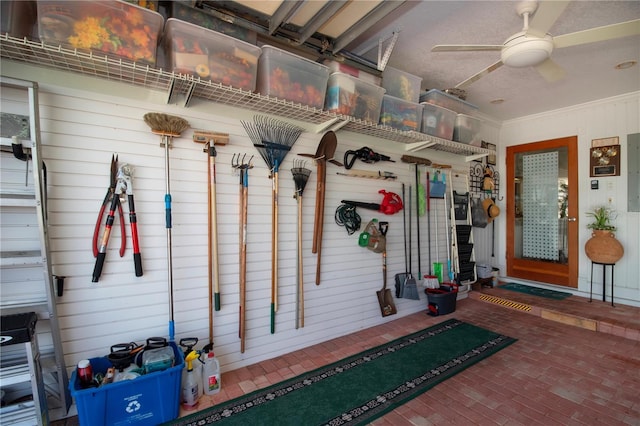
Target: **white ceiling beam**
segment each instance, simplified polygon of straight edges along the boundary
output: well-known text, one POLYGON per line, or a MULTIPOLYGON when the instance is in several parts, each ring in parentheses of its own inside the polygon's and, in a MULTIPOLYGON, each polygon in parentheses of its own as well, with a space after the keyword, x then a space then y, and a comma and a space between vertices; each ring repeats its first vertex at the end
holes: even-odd
POLYGON ((399 7, 403 5, 404 1, 383 1, 377 8, 372 11, 337 38, 334 43, 333 50, 334 54, 345 48, 345 47, 368 29, 399 7))

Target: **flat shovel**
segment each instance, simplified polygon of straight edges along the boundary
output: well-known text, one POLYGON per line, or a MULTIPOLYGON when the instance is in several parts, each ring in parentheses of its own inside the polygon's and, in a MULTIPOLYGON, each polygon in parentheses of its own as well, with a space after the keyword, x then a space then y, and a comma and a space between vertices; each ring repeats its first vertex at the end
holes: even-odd
MULTIPOLYGON (((386 253, 386 247, 383 253, 383 285, 382 289, 376 292, 381 311, 383 317, 389 316, 398 313, 396 308, 393 300, 393 296, 391 290, 387 289, 387 276, 386 253)), ((379 227, 380 233, 384 236, 386 235, 388 228, 388 222, 380 222, 379 227)))

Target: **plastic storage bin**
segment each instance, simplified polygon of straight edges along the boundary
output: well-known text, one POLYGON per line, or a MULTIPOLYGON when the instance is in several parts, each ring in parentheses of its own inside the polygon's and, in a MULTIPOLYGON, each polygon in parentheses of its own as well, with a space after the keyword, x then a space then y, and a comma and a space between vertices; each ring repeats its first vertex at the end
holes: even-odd
POLYGON ((122 1, 51 1, 41 0, 37 2, 38 26, 39 39, 46 43, 101 53, 155 66, 158 41, 164 19, 159 13, 122 1))
POLYGON ((378 76, 361 70, 352 66, 334 60, 330 60, 326 59, 328 60, 323 61, 323 64, 329 67, 332 72, 339 72, 353 76, 367 82, 380 86, 382 79, 378 76))
POLYGON ((166 68, 177 73, 188 74, 241 89, 251 91, 255 90, 258 62, 261 52, 260 48, 232 37, 173 18, 166 21, 163 42, 165 54, 166 68))
POLYGON ((453 138, 454 141, 476 146, 481 146, 480 130, 483 122, 479 119, 465 114, 458 114, 456 118, 454 129, 453 138))
POLYGON ((257 87, 256 91, 261 94, 287 100, 321 109, 324 103, 328 80, 330 72, 329 68, 323 65, 271 46, 264 45, 258 65, 257 87))
MULTIPOLYGON (((69 384, 69 389, 76 403, 80 424, 96 426, 109 425, 117 426, 134 424, 138 426, 147 425, 155 425, 178 418, 180 402, 181 379, 184 362, 182 352, 174 342, 169 342, 174 351, 175 365, 167 370, 154 372, 140 376, 132 380, 126 380, 112 383, 96 388, 81 389, 77 374, 73 370, 69 384)), ((94 375, 98 373, 104 373, 113 364, 105 357, 90 359, 94 375)))
POLYGON ((430 315, 435 316, 448 314, 454 312, 456 308, 457 295, 458 291, 458 285, 454 283, 442 283, 438 289, 425 289, 428 301, 428 308, 427 313, 430 315))
POLYGON ((410 102, 419 103, 420 87, 422 80, 422 78, 391 67, 386 67, 382 79, 382 86, 386 91, 387 94, 410 102))
POLYGON ((421 128, 421 132, 427 134, 447 140, 453 140, 453 135, 455 123, 457 115, 455 111, 433 104, 422 102, 421 104, 423 108, 422 113, 421 128))
POLYGON ((483 279, 490 278, 493 276, 492 266, 485 264, 478 264, 476 267, 476 272, 479 279, 483 279))
POLYGON ((419 131, 422 119, 422 105, 384 94, 380 114, 380 124, 386 125, 404 131, 419 131))
POLYGON ((377 124, 380 116, 380 112, 381 104, 384 93, 384 89, 380 87, 343 73, 333 73, 329 78, 325 106, 327 111, 350 116, 377 124))
POLYGON ((216 31, 255 45, 257 40, 257 33, 239 26, 223 21, 201 9, 195 8, 184 2, 178 1, 173 1, 168 3, 168 17, 177 19, 197 25, 201 27, 216 31))
POLYGON ((457 112, 455 113, 471 114, 478 110, 478 107, 470 103, 442 91, 436 89, 433 89, 421 94, 419 98, 421 103, 425 102, 439 106, 457 112))

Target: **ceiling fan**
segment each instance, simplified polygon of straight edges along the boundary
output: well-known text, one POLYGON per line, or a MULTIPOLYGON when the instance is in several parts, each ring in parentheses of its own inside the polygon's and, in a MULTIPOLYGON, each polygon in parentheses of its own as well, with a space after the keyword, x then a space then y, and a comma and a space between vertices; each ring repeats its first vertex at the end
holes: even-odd
POLYGON ((501 59, 455 86, 456 89, 464 89, 482 77, 504 65, 512 67, 525 67, 534 66, 547 81, 552 82, 562 79, 566 72, 550 58, 554 48, 562 48, 640 34, 640 20, 634 20, 556 36, 552 36, 547 33, 568 5, 570 1, 546 1, 540 2, 535 0, 519 2, 516 7, 517 14, 524 19, 523 30, 511 36, 501 45, 436 45, 430 51, 435 52, 480 51, 501 51, 501 59))

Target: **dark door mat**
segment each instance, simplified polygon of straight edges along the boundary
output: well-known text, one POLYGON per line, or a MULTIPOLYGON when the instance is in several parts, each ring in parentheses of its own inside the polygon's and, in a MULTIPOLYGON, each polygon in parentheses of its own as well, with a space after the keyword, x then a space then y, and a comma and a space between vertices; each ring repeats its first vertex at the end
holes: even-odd
POLYGON ((537 287, 516 283, 511 282, 498 286, 501 288, 518 292, 542 297, 557 300, 563 300, 568 297, 572 295, 571 293, 552 290, 537 287))

